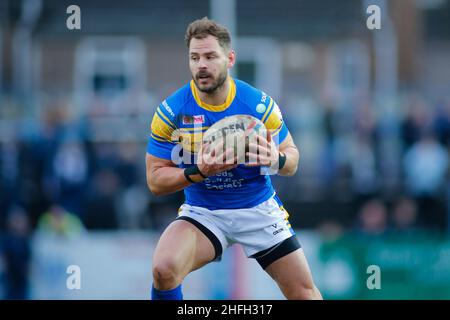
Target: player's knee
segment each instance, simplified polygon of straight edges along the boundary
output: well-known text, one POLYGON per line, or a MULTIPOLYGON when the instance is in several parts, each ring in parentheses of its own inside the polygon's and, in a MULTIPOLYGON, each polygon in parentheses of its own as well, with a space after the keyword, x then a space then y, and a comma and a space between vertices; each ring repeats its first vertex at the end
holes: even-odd
POLYGON ((170 260, 165 260, 160 262, 156 262, 153 266, 153 276, 154 282, 161 286, 170 286, 177 283, 179 281, 178 277, 176 264, 170 260))
POLYGON ((286 296, 290 300, 318 300, 322 299, 322 298, 319 291, 314 285, 315 284, 301 284, 297 286, 296 286, 290 290, 286 290, 288 291, 286 296))

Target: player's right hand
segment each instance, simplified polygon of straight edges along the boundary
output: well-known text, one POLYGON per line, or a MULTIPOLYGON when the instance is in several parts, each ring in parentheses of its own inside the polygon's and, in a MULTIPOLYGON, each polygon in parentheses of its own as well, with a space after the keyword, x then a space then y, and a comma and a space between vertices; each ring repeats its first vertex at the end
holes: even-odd
POLYGON ((198 154, 197 159, 198 163, 197 164, 201 173, 206 176, 212 176, 224 171, 228 171, 233 169, 238 166, 237 161, 237 156, 234 151, 234 148, 228 148, 224 150, 224 143, 217 143, 214 148, 211 148, 209 144, 204 143, 201 147, 198 154))

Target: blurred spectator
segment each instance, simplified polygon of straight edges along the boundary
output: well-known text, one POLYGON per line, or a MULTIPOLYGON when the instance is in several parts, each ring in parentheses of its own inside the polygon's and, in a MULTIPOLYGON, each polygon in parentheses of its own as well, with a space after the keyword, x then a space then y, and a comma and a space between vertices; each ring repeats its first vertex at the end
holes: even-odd
POLYGON ((27 214, 23 208, 17 206, 12 208, 7 217, 7 228, 5 233, 0 239, 0 253, 3 257, 4 267, 6 276, 5 283, 6 286, 5 293, 5 299, 23 300, 29 298, 29 272, 31 255, 30 234, 30 228, 27 214))
POLYGON ((324 111, 323 123, 323 127, 325 138, 323 149, 321 170, 321 180, 323 181, 324 185, 328 185, 333 182, 337 175, 337 167, 338 165, 336 157, 337 142, 336 141, 338 133, 338 118, 337 114, 336 107, 332 98, 326 97, 324 103, 323 107, 324 111))
POLYGON ((142 228, 146 225, 145 219, 148 200, 148 192, 144 177, 146 172, 142 172, 141 179, 139 179, 139 167, 144 170, 145 166, 143 163, 139 166, 141 157, 140 151, 136 143, 129 142, 119 144, 117 148, 118 154, 118 160, 114 170, 120 179, 120 191, 117 197, 117 206, 120 213, 117 218, 118 220, 119 228, 129 228, 133 229, 142 228))
POLYGON ((363 205, 358 215, 357 232, 367 235, 381 235, 387 231, 387 213, 385 205, 380 201, 373 198, 363 205))
POLYGON ((38 232, 40 232, 61 237, 71 237, 79 235, 84 232, 84 227, 81 221, 75 214, 68 212, 65 208, 58 204, 53 204, 49 209, 49 210, 42 215, 38 222, 38 232))
POLYGON ((411 198, 403 197, 396 202, 393 209, 392 222, 392 228, 395 233, 401 232, 404 233, 411 233, 417 231, 418 227, 418 216, 417 207, 415 203, 411 198))
POLYGON ((82 144, 74 138, 63 142, 58 148, 52 161, 52 165, 48 183, 52 184, 52 189, 53 193, 52 199, 61 203, 68 210, 80 216, 84 203, 84 194, 88 177, 88 162, 86 152, 82 144))
POLYGON ((446 216, 445 209, 441 204, 439 198, 445 185, 447 174, 449 158, 448 151, 438 143, 430 132, 426 132, 419 141, 411 146, 407 151, 404 158, 405 183, 408 191, 418 202, 420 215, 427 227, 446 228, 446 216))
POLYGON ((422 134, 425 129, 430 127, 432 120, 431 111, 430 113, 431 107, 425 103, 422 99, 414 95, 410 100, 410 104, 406 116, 401 125, 401 133, 404 146, 407 149, 419 140, 422 134))
POLYGON ((27 162, 23 167, 28 171, 27 176, 31 177, 30 186, 33 192, 28 192, 28 196, 32 197, 35 193, 39 199, 30 199, 31 204, 30 209, 35 226, 43 211, 53 202, 57 201, 57 185, 55 182, 55 178, 53 162, 59 146, 66 130, 64 123, 64 108, 57 103, 44 107, 42 118, 39 124, 38 136, 29 143, 29 153, 27 156, 27 161, 33 162, 33 166, 29 166, 27 162), (35 205, 39 202, 43 202, 37 206, 35 205))
POLYGON ((61 109, 57 107, 47 109, 45 113, 43 118, 42 125, 38 142, 34 152, 38 153, 41 156, 43 164, 51 167, 53 160, 58 148, 61 139, 64 135, 65 129, 63 121, 64 117, 61 109))
POLYGON ((354 117, 354 127, 357 137, 366 138, 364 139, 373 143, 375 138, 376 130, 376 125, 377 125, 375 116, 373 111, 373 107, 368 101, 364 100, 359 103, 356 109, 354 117))
MULTIPOLYGON (((131 143, 123 143, 118 145, 117 148, 118 156, 117 163, 115 167, 115 172, 120 176, 121 187, 127 188, 132 186, 138 183, 138 165, 142 159, 136 144, 129 142, 131 143)), ((141 165, 144 167, 144 164, 141 165)))
POLYGON ((369 139, 367 137, 357 136, 353 144, 353 148, 351 152, 352 186, 355 194, 358 207, 364 202, 376 195, 378 191, 378 175, 374 151, 369 139))
POLYGON ((442 108, 439 108, 434 120, 434 127, 435 131, 440 143, 445 146, 450 147, 450 100, 449 98, 442 108))
POLYGON ((12 139, 7 138, 5 142, 0 142, 0 230, 4 228, 6 218, 5 213, 13 201, 18 200, 13 197, 17 197, 19 186, 19 147, 17 142, 12 139))
POLYGON ((102 169, 94 175, 90 189, 85 209, 86 209, 85 215, 86 219, 85 222, 88 229, 117 229, 118 225, 117 198, 120 188, 118 175, 113 171, 109 169, 102 169))

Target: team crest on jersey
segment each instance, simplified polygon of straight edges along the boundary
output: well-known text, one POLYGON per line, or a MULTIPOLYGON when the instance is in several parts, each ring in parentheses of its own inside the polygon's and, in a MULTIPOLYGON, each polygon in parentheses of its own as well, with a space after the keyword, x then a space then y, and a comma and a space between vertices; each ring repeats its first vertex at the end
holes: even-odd
POLYGON ((182 123, 186 125, 193 124, 201 124, 205 123, 205 120, 204 115, 195 115, 191 116, 183 116, 182 119, 182 123))

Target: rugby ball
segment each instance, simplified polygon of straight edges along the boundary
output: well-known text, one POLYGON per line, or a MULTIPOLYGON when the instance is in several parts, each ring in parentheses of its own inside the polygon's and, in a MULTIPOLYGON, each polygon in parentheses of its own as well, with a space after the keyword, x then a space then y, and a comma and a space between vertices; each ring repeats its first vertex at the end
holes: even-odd
POLYGON ((256 136, 260 135, 267 138, 267 131, 264 124, 258 119, 252 116, 243 114, 235 115, 226 117, 215 123, 206 131, 203 137, 203 142, 209 144, 210 148, 216 148, 219 144, 223 144, 223 152, 230 147, 234 149, 234 153, 237 157, 237 163, 242 164, 248 162, 248 158, 245 153, 249 151, 249 142, 257 143, 256 136))

